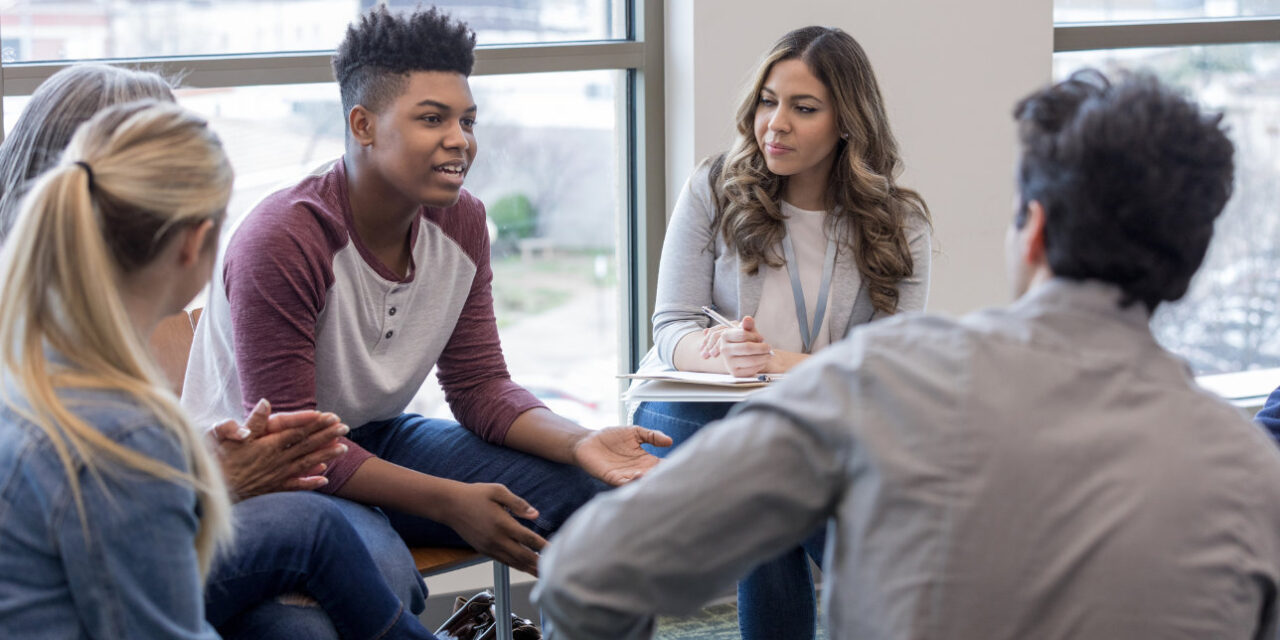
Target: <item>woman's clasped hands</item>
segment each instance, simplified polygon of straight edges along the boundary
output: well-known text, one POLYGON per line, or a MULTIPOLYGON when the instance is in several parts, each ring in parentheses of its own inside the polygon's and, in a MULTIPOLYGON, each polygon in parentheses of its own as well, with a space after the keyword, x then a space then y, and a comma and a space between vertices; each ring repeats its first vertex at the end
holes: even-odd
POLYGON ((758 330, 752 316, 744 316, 741 321, 732 326, 717 325, 703 330, 700 354, 703 359, 719 359, 724 366, 726 372, 737 377, 753 377, 767 369, 774 355, 773 349, 758 330))

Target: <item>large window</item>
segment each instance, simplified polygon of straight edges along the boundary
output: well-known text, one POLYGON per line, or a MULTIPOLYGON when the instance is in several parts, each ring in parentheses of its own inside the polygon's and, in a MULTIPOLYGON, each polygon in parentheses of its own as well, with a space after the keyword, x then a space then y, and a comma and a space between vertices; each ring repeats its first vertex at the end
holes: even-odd
MULTIPOLYGON (((625 142, 616 98, 626 79, 619 71, 487 76, 472 82, 477 102, 486 106, 477 125, 479 152, 467 186, 486 203, 492 227, 495 312, 507 362, 516 379, 558 413, 587 425, 605 425, 618 421, 619 330, 618 264, 615 246, 625 209, 616 149, 625 142)), ((439 385, 429 379, 411 409, 429 416, 449 417, 439 385)))
MULTIPOLYGON (((591 427, 619 422, 617 374, 633 367, 632 359, 645 348, 648 276, 634 266, 658 251, 643 222, 648 205, 662 207, 661 171, 645 170, 652 155, 661 156, 661 124, 644 115, 661 110, 661 42, 645 42, 644 33, 661 32, 661 5, 619 0, 460 0, 436 3, 468 21, 482 43, 471 85, 479 110, 476 132, 479 153, 465 186, 487 205, 493 251, 495 310, 511 375, 554 409, 591 427)), ((71 59, 129 58, 127 63, 181 78, 180 103, 206 116, 224 141, 237 175, 230 216, 243 216, 259 199, 342 155, 345 123, 325 51, 297 52, 334 47, 347 23, 371 1, 293 0, 208 2, 203 0, 69 1, 0 3, 0 33, 3 37, 4 130, 9 131, 35 86, 71 59)), ((433 377, 410 408, 440 418, 450 414, 433 377)), ((392 1, 391 8, 417 6, 416 2, 392 1)))
MULTIPOLYGON (((1054 58, 1054 75, 1058 80, 1083 67, 1094 67, 1110 73, 1126 70, 1146 70, 1179 87, 1207 107, 1222 112, 1236 148, 1236 177, 1233 196, 1218 223, 1209 253, 1186 298, 1160 307, 1152 323, 1159 341, 1188 360, 1196 374, 1222 374, 1257 369, 1280 368, 1280 19, 1280 0, 1057 0, 1055 7, 1057 52, 1054 58)), ((1264 388, 1280 381, 1280 376, 1263 384, 1264 388)))

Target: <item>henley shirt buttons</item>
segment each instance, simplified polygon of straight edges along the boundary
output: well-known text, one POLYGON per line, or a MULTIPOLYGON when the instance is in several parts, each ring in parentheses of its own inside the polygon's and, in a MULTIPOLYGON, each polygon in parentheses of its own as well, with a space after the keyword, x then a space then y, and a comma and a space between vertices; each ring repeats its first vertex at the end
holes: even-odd
POLYGON ((392 338, 394 331, 389 331, 385 334, 385 338, 388 339, 392 338))
POLYGON ((390 316, 394 316, 396 314, 397 310, 394 306, 389 309, 389 314, 390 316))

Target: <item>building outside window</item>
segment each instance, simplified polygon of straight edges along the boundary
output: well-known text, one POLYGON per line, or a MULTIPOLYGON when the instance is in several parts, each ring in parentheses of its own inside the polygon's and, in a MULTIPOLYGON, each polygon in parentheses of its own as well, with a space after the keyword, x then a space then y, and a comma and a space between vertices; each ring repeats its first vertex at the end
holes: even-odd
POLYGON ((1280 0, 1056 0, 1054 77, 1059 80, 1084 67, 1094 67, 1110 75, 1125 70, 1145 70, 1178 87, 1209 108, 1221 111, 1236 149, 1236 177, 1233 195, 1215 230, 1215 236, 1203 266, 1184 300, 1161 306, 1153 319, 1153 330, 1163 345, 1187 359, 1196 375, 1233 374, 1258 370, 1261 374, 1229 379, 1257 381, 1246 389, 1217 388, 1230 396, 1259 395, 1280 383, 1280 365, 1280 0))

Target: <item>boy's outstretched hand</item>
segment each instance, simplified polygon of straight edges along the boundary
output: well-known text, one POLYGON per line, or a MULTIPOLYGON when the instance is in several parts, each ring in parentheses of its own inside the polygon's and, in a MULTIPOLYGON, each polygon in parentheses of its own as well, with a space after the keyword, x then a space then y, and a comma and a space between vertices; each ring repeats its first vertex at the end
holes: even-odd
POLYGON ((672 446, 673 440, 662 432, 634 426, 615 426, 591 432, 578 441, 573 449, 574 463, 592 475, 613 486, 621 485, 641 477, 659 462, 658 458, 641 448, 642 444, 664 447, 672 446))

